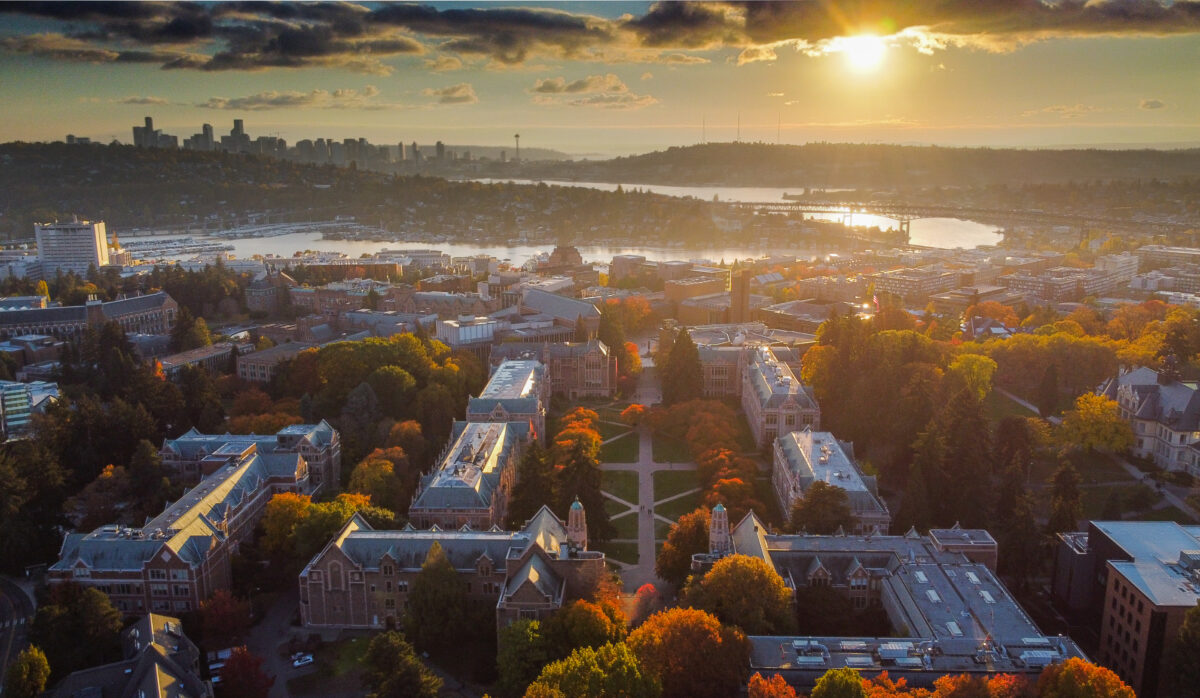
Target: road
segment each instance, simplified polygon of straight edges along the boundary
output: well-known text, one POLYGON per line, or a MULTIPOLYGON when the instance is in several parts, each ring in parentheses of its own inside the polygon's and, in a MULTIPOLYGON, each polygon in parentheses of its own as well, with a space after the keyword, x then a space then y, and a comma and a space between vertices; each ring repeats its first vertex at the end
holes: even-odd
POLYGON ((275 677, 275 681, 269 694, 270 698, 287 698, 289 694, 286 683, 288 679, 312 669, 293 669, 285 651, 280 649, 281 644, 286 644, 291 638, 291 619, 298 609, 299 597, 298 589, 293 585, 289 590, 281 593, 268 610, 262 621, 253 626, 246 640, 246 646, 251 652, 264 658, 263 670, 268 674, 275 677))
POLYGON ((1 687, 9 665, 26 645, 29 626, 32 621, 35 609, 35 604, 28 594, 12 580, 6 577, 0 577, 0 685, 1 687))

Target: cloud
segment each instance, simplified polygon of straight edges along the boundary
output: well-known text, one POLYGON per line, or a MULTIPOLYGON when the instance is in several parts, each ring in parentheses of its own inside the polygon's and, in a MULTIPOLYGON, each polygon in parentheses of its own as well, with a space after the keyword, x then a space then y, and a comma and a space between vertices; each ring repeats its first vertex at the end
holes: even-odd
POLYGON ((317 89, 308 92, 292 91, 268 91, 238 98, 213 97, 195 105, 202 108, 221 110, 254 111, 262 111, 280 109, 345 109, 378 110, 404 108, 400 105, 373 101, 380 93, 376 86, 368 85, 360 90, 343 88, 331 91, 317 89))
POLYGON ((425 66, 430 70, 434 72, 446 72, 461 69, 464 65, 461 59, 453 56, 447 56, 443 55, 432 59, 428 59, 424 61, 425 66))
POLYGON ((131 105, 153 105, 157 106, 166 105, 170 103, 168 99, 152 96, 129 96, 115 101, 120 104, 131 105))
POLYGON ((1156 99, 1142 99, 1139 104, 1139 108, 1145 110, 1156 110, 1165 108, 1167 106, 1163 101, 1156 99))
POLYGON ((640 80, 645 81, 653 79, 653 73, 649 72, 642 73, 640 80))
POLYGON ((783 97, 785 93, 781 92, 771 92, 766 94, 767 97, 783 97))
POLYGON ((777 60, 777 55, 773 46, 768 45, 764 46, 753 46, 743 49, 738 55, 736 60, 738 66, 756 62, 772 62, 777 60))
POLYGON ((439 104, 473 104, 479 101, 472 85, 465 82, 442 88, 428 88, 422 91, 425 96, 436 97, 439 104))
POLYGON ((693 65, 706 64, 711 62, 710 60, 702 57, 681 53, 669 53, 656 56, 649 61, 671 65, 693 65))
POLYGON ((538 80, 532 88, 530 92, 545 94, 564 94, 607 92, 627 92, 628 88, 622 80, 613 73, 602 75, 592 75, 568 83, 565 78, 559 77, 538 80))
POLYGON ((658 103, 657 99, 649 95, 638 95, 627 92, 622 93, 601 93, 567 101, 566 105, 574 107, 588 107, 608 109, 635 109, 658 103))
POLYGON ((1043 114, 1056 115, 1064 119, 1074 119, 1088 113, 1100 112, 1104 110, 1094 106, 1081 104, 1067 105, 1064 104, 1047 106, 1039 109, 1027 110, 1021 113, 1022 117, 1030 117, 1043 114))

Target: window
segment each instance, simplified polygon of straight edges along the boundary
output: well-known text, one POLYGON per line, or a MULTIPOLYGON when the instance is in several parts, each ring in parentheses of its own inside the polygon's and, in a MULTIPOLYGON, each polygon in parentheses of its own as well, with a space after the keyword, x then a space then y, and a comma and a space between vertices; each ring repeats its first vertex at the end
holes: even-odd
POLYGON ((191 605, 189 601, 175 601, 174 604, 174 610, 179 611, 191 611, 191 605))
POLYGON ((90 577, 90 570, 86 568, 75 568, 73 571, 74 577, 79 578, 85 578, 90 577))
POLYGON ((796 423, 796 415, 790 413, 785 416, 785 424, 788 426, 794 426, 796 423))
POLYGON ((151 594, 154 596, 168 596, 168 589, 167 585, 163 584, 152 584, 151 587, 151 594))
POLYGON ((385 609, 395 609, 396 603, 394 598, 386 598, 385 601, 385 609))
POLYGON ((171 569, 170 572, 170 579, 174 581, 180 581, 188 579, 188 574, 186 569, 171 569))
POLYGON ((165 570, 159 569, 149 569, 149 578, 152 580, 163 580, 167 579, 167 574, 165 570))
POLYGON ((408 581, 399 581, 397 584, 398 591, 405 593, 407 593, 409 589, 409 585, 408 581))
POLYGON ((190 596, 190 588, 186 585, 180 585, 176 584, 178 585, 173 585, 172 592, 174 596, 190 596))
POLYGON ((389 579, 389 581, 386 581, 385 586, 386 591, 390 593, 392 590, 392 583, 389 579))
POLYGON ((538 620, 538 615, 537 611, 533 610, 521 609, 519 612, 519 619, 538 620))
POLYGON ((383 566, 382 571, 385 576, 392 576, 394 573, 394 567, 389 564, 383 566))

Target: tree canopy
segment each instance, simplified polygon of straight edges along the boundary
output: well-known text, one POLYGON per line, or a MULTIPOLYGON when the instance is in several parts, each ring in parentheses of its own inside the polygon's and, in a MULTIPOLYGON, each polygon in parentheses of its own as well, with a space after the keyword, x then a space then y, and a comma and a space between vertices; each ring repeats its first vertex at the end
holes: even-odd
POLYGON ((791 608, 792 595, 783 580, 770 564, 761 558, 743 555, 731 555, 722 558, 697 582, 693 581, 685 594, 688 603, 712 614, 723 623, 740 627, 747 635, 788 635, 794 626, 791 608))

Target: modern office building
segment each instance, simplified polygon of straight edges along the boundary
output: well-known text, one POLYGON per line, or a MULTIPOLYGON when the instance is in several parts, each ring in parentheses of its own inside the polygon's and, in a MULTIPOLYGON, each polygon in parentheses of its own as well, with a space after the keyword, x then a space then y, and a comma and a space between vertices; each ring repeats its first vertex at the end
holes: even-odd
POLYGON ((818 481, 837 487, 845 491, 854 521, 853 533, 857 535, 885 535, 889 532, 891 516, 886 504, 879 498, 876 479, 863 473, 854 459, 851 445, 837 440, 831 433, 804 430, 787 433, 777 438, 773 449, 772 482, 783 513, 788 516, 797 502, 803 500, 810 489, 818 481))
POLYGON ((409 526, 402 530, 375 531, 356 514, 299 575, 301 624, 310 629, 335 631, 356 628, 378 629, 402 627, 409 592, 431 547, 438 543, 459 573, 472 600, 496 605, 496 631, 516 620, 544 618, 572 600, 591 596, 606 573, 604 553, 587 549, 586 516, 581 505, 575 501, 564 524, 545 506, 518 531, 501 531, 497 526, 476 531, 470 527, 420 530, 409 526))
POLYGON ((1020 675, 1035 680, 1045 666, 1083 655, 1069 638, 1044 635, 995 575, 997 543, 985 530, 933 529, 925 537, 912 530, 903 536, 853 535, 773 535, 752 512, 731 529, 725 509, 719 505, 713 510, 708 553, 693 556, 694 573, 703 575, 720 558, 734 553, 764 559, 782 578, 787 588, 800 595, 806 587, 824 587, 848 598, 855 610, 874 608, 883 610, 893 631, 883 637, 751 636, 750 673, 779 674, 792 686, 807 692, 828 669, 849 667, 870 678, 886 671, 892 680, 904 679, 910 686, 928 688, 941 676, 963 674, 987 676, 1002 673, 1020 675))
POLYGON ((57 272, 73 272, 80 276, 86 275, 90 267, 98 270, 109 263, 109 251, 104 222, 76 221, 34 224, 39 261, 41 265, 43 278, 53 278, 57 272))
POLYGON ((1063 611, 1098 631, 1100 642, 1097 660, 1120 675, 1141 697, 1174 696, 1167 680, 1171 668, 1165 663, 1166 653, 1177 636, 1185 614, 1200 603, 1200 526, 1184 526, 1174 522, 1142 521, 1089 521, 1087 532, 1059 533, 1052 587, 1054 599, 1063 611))
POLYGON ((47 407, 59 398, 58 383, 39 381, 26 383, 10 381, 0 381, 0 435, 6 442, 27 437, 31 434, 33 414, 43 413, 47 407))

